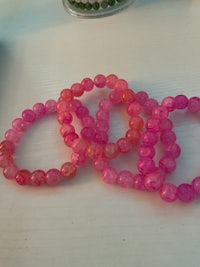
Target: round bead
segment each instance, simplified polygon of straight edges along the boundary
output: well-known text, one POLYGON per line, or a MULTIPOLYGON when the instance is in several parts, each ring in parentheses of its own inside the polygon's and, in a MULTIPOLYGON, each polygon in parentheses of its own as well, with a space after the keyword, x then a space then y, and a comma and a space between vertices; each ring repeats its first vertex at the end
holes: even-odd
POLYGON ((166 97, 163 99, 161 105, 162 103, 162 106, 166 107, 169 112, 170 110, 170 112, 174 110, 175 108, 175 102, 174 97, 168 96, 170 97, 166 97))
POLYGON ((130 89, 126 89, 128 90, 124 90, 120 92, 120 94, 121 102, 127 104, 132 103, 135 99, 135 93, 130 89))
POLYGON ((136 190, 145 191, 146 189, 144 183, 144 178, 145 176, 141 174, 138 174, 134 176, 134 187, 136 190))
POLYGON ((45 104, 46 112, 46 113, 50 114, 51 113, 55 113, 57 109, 57 102, 54 100, 48 100, 48 102, 47 100, 45 104))
POLYGON ((195 196, 195 191, 192 185, 188 184, 182 184, 178 186, 177 192, 177 196, 179 200, 183 202, 188 203, 194 200, 195 196))
POLYGON ((146 125, 146 129, 153 132, 157 132, 160 131, 160 120, 155 118, 149 118, 148 120, 147 118, 146 125))
POLYGON ((90 127, 84 127, 83 129, 82 127, 81 133, 81 137, 85 139, 85 140, 92 141, 94 138, 95 132, 94 128, 90 127))
POLYGON ((90 143, 87 149, 87 156, 93 160, 98 159, 96 158, 101 158, 103 154, 103 150, 104 150, 103 146, 100 145, 95 143, 90 143))
POLYGON ((158 171, 152 173, 150 173, 145 176, 144 180, 144 184, 147 190, 150 191, 158 191, 161 187, 163 183, 164 179, 164 177, 162 173, 158 171))
POLYGON ((200 109, 200 98, 198 97, 191 97, 188 102, 188 110, 191 112, 198 112, 200 109))
POLYGON ((161 158, 159 162, 159 166, 165 173, 169 173, 173 172, 176 168, 176 163, 174 159, 175 158, 168 157, 165 157, 161 158))
POLYGON ((101 158, 96 159, 94 162, 94 168, 98 171, 103 172, 101 171, 105 170, 106 167, 107 169, 108 164, 107 160, 103 158, 99 157, 101 158))
POLYGON ((166 131, 162 131, 160 137, 160 141, 164 144, 168 144, 175 143, 176 139, 176 135, 173 131, 169 130, 164 130, 166 131))
POLYGON ((144 144, 150 145, 154 145, 157 144, 158 140, 158 136, 157 133, 146 131, 148 132, 145 132, 143 133, 141 138, 144 144))
POLYGON ((146 144, 142 145, 139 147, 138 153, 140 157, 146 157, 153 158, 155 155, 155 148, 154 150, 153 146, 149 145, 144 145, 146 144))
POLYGON ((5 178, 9 179, 13 179, 15 178, 18 171, 18 169, 16 165, 12 164, 8 165, 8 166, 4 168, 3 173, 5 177, 5 178))
POLYGON ((75 139, 72 145, 72 148, 74 152, 79 153, 85 153, 87 149, 88 146, 86 142, 81 138, 76 138, 78 139, 75 139))
POLYGON ((72 90, 68 89, 63 89, 60 94, 61 98, 66 101, 69 102, 73 99, 73 94, 72 90))
POLYGON ((62 176, 66 178, 66 179, 70 179, 72 178, 76 175, 77 169, 77 168, 74 164, 70 162, 68 162, 64 163, 61 167, 61 172, 62 176))
POLYGON ((127 107, 127 113, 131 116, 135 116, 140 114, 142 109, 141 105, 137 102, 134 102, 130 103, 127 107))
POLYGON ((27 170, 19 170, 17 173, 15 178, 17 183, 20 185, 26 185, 30 184, 30 172, 27 170))
POLYGON ((196 177, 195 177, 192 182, 192 185, 196 193, 196 194, 200 195, 200 176, 196 177))
POLYGON ((126 170, 122 170, 124 171, 120 171, 118 175, 117 181, 118 185, 124 188, 132 188, 134 184, 134 178, 131 172, 126 170))
POLYGON ((130 141, 126 138, 120 138, 117 142, 118 148, 121 153, 126 153, 130 151, 132 147, 132 145, 130 141))
POLYGON ((37 170, 33 172, 32 172, 30 176, 30 181, 31 185, 36 186, 40 186, 44 184, 45 184, 46 181, 45 172, 41 170, 37 170))
POLYGON ((158 106, 158 104, 157 100, 153 99, 148 99, 144 104, 144 112, 149 115, 151 115, 154 108, 158 106))
POLYGON ((102 99, 99 103, 99 108, 104 110, 108 112, 110 112, 110 111, 112 108, 112 104, 110 100, 108 99, 102 99))
POLYGON ((64 137, 66 137, 68 134, 75 133, 75 130, 74 126, 73 126, 70 124, 63 124, 61 128, 60 129, 60 134, 64 137))
POLYGON ((134 145, 138 144, 139 140, 140 140, 140 136, 141 136, 139 131, 133 129, 129 129, 126 133, 126 138, 129 140, 132 145, 134 145))
POLYGON ((72 114, 66 111, 64 112, 62 112, 57 115, 57 119, 60 124, 65 124, 63 123, 67 124, 71 123, 73 119, 72 115, 70 115, 72 114))
POLYGON ((74 132, 67 134, 64 139, 64 143, 69 147, 72 147, 73 143, 75 139, 79 138, 79 136, 74 132))
POLYGON ((81 120, 82 126, 85 127, 94 127, 95 125, 95 119, 91 116, 90 115, 83 117, 81 120))
POLYGON ((1 142, 0 145, 0 152, 3 154, 7 154, 12 155, 14 153, 15 149, 15 145, 10 141, 5 140, 1 142))
POLYGON ((47 171, 46 175, 45 179, 46 177, 46 182, 47 184, 52 186, 56 185, 60 183, 62 178, 61 172, 57 169, 51 169, 47 171))
POLYGON ((137 163, 137 165, 139 172, 143 173, 141 174, 146 174, 151 173, 155 170, 156 166, 155 168, 155 163, 151 158, 143 157, 144 158, 140 158, 137 163))
POLYGON ((152 115, 154 118, 163 119, 167 118, 168 114, 168 111, 166 107, 162 106, 159 106, 155 107, 152 111, 152 115))
POLYGON ((188 98, 184 95, 177 95, 174 100, 175 108, 178 109, 185 109, 187 107, 188 103, 188 98))
POLYGON ((137 102, 141 105, 143 106, 146 102, 148 99, 148 94, 146 92, 142 91, 141 91, 137 93, 136 92, 135 98, 136 102, 137 102))
POLYGON ((71 156, 72 163, 77 166, 80 166, 84 164, 86 160, 86 158, 85 154, 73 152, 71 156))
POLYGON ((70 105, 70 109, 72 112, 76 112, 78 108, 82 106, 82 104, 79 100, 75 99, 73 99, 70 103, 69 107, 70 105))
POLYGON ((13 129, 10 129, 6 131, 5 135, 5 139, 8 141, 12 142, 14 144, 18 143, 20 139, 21 135, 20 133, 13 129))
POLYGON ((122 79, 118 79, 115 84, 114 87, 115 90, 121 92, 119 91, 128 90, 128 84, 126 80, 122 79))
POLYGON ((22 117, 24 120, 25 121, 30 123, 34 122, 36 118, 36 114, 31 109, 27 109, 22 112, 22 117))
POLYGON ((81 106, 77 108, 76 112, 76 116, 80 119, 82 119, 84 117, 89 115, 89 111, 86 107, 82 106, 81 106))
POLYGON ((100 132, 95 133, 94 137, 94 141, 99 144, 104 145, 108 142, 108 135, 107 133, 103 131, 98 131, 100 132))
POLYGON ((167 202, 174 202, 177 198, 177 187, 175 185, 171 184, 167 183, 169 184, 165 184, 161 187, 160 191, 160 195, 163 200, 167 202))
POLYGON ((5 168, 10 165, 13 161, 13 159, 10 154, 0 154, 0 166, 1 168, 5 168))
POLYGON ((134 116, 130 118, 129 123, 130 128, 136 130, 140 130, 138 131, 142 130, 142 129, 144 125, 144 120, 139 116, 134 116))
POLYGON ((94 82, 89 78, 84 78, 81 83, 81 85, 84 91, 91 91, 94 87, 94 82))
POLYGON ((109 159, 112 159, 117 157, 119 153, 119 150, 117 144, 113 143, 110 143, 106 144, 106 145, 104 149, 104 156, 109 159))
POLYGON ((104 76, 105 75, 99 74, 95 76, 94 81, 95 86, 99 88, 103 88, 106 84, 106 77, 104 76))
POLYGON ((84 93, 84 89, 81 85, 80 83, 76 83, 72 85, 71 88, 72 91, 74 96, 78 97, 82 95, 84 93))
POLYGON ((118 178, 118 174, 116 170, 115 169, 111 167, 108 167, 104 169, 102 176, 103 181, 108 184, 114 184, 116 183, 118 178))
POLYGON ((21 118, 17 118, 13 120, 12 125, 13 129, 19 132, 24 132, 27 128, 27 123, 21 118))
POLYGON ((36 117, 39 117, 37 118, 44 116, 46 113, 46 109, 44 104, 42 103, 36 103, 35 105, 34 103, 33 110, 36 115, 36 117))
POLYGON ((118 81, 118 77, 116 75, 112 74, 111 74, 107 76, 106 79, 106 86, 111 89, 114 89, 114 87, 117 81, 118 81))
POLYGON ((181 150, 180 146, 178 144, 174 143, 171 143, 166 146, 165 147, 165 156, 174 158, 178 158, 180 156, 181 150))
POLYGON ((115 105, 121 103, 121 97, 119 93, 120 92, 113 91, 109 94, 109 98, 112 104, 115 105))

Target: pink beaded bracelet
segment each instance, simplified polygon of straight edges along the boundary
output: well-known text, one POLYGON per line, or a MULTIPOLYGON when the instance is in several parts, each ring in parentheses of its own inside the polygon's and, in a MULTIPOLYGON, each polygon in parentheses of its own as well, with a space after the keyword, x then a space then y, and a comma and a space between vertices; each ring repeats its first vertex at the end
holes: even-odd
POLYGON ((48 100, 45 104, 40 103, 36 103, 33 107, 33 109, 27 109, 22 112, 22 118, 17 118, 13 120, 12 124, 12 128, 6 131, 5 136, 5 140, 0 143, 0 167, 3 168, 3 173, 6 179, 15 179, 19 185, 26 185, 30 184, 34 186, 39 186, 45 184, 52 185, 56 185, 61 182, 63 176, 67 180, 75 176, 77 169, 76 165, 71 162, 67 162, 62 165, 60 170, 56 169, 51 169, 46 172, 42 170, 36 170, 32 172, 25 169, 19 169, 14 162, 13 155, 14 157, 15 148, 21 137, 28 127, 38 119, 42 117, 47 114, 54 113, 56 112, 56 101, 52 100, 48 100))

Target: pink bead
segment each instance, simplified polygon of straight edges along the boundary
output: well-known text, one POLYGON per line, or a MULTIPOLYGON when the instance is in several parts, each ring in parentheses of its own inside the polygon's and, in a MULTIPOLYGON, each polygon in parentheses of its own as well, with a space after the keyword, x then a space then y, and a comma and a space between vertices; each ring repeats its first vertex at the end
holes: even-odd
POLYGON ((84 107, 85 106, 81 106, 77 108, 76 112, 76 116, 80 119, 82 119, 84 117, 89 115, 89 111, 88 108, 84 107))
POLYGON ((148 99, 148 94, 146 92, 142 91, 141 91, 137 93, 136 92, 135 98, 136 102, 137 102, 141 105, 143 106, 146 102, 148 99))
POLYGON ((78 97, 82 95, 84 92, 84 88, 80 85, 82 84, 76 83, 72 85, 71 88, 72 91, 74 96, 78 97))
POLYGON ((62 178, 61 172, 57 169, 51 169, 47 171, 45 178, 47 184, 53 186, 59 184, 61 182, 62 178))
POLYGON ((98 143, 98 144, 105 145, 108 141, 108 135, 107 133, 103 131, 98 131, 100 132, 95 133, 94 137, 94 141, 98 143))
POLYGON ((84 164, 86 160, 86 156, 83 154, 81 154, 73 152, 71 156, 72 163, 75 165, 80 166, 84 164))
POLYGON ((65 112, 70 110, 70 106, 69 102, 64 101, 62 100, 63 101, 58 101, 57 104, 56 109, 57 107, 57 112, 60 113, 65 112))
POLYGON ((86 140, 91 141, 94 139, 95 132, 94 128, 90 127, 84 127, 83 129, 82 127, 81 133, 81 137, 86 140))
POLYGON ((24 120, 25 121, 31 123, 35 121, 36 117, 36 114, 32 111, 34 110, 28 109, 24 110, 22 113, 22 117, 24 120))
POLYGON ((130 103, 127 107, 127 113, 131 116, 135 116, 140 114, 142 109, 141 105, 140 104, 136 102, 134 102, 130 103))
POLYGON ((174 159, 175 158, 164 156, 166 157, 161 158, 159 162, 159 166, 165 173, 169 173, 173 172, 176 168, 176 163, 174 159))
POLYGON ((169 130, 164 130, 166 131, 162 131, 160 136, 160 140, 163 144, 167 144, 174 143, 176 140, 176 135, 173 131, 169 130))
POLYGON ((126 136, 125 137, 130 141, 132 145, 135 145, 139 143, 141 135, 140 136, 140 131, 132 129, 130 129, 126 132, 126 136))
POLYGON ((109 98, 110 100, 113 105, 115 105, 121 103, 121 97, 119 93, 120 92, 113 91, 111 93, 110 91, 109 98))
POLYGON ((179 145, 175 143, 171 143, 173 144, 167 144, 169 145, 165 146, 165 156, 175 158, 179 157, 181 152, 181 149, 179 145))
POLYGON ((138 174, 134 176, 134 187, 136 190, 145 191, 146 189, 144 185, 144 177, 146 176, 139 174, 138 174))
POLYGON ((81 83, 81 85, 84 91, 91 91, 94 87, 94 82, 89 78, 84 78, 81 83))
POLYGON ((30 184, 30 172, 27 170, 19 170, 17 173, 15 178, 17 183, 20 185, 22 185, 22 186, 30 184))
POLYGON ((115 84, 114 87, 115 90, 119 92, 125 90, 129 89, 128 86, 128 84, 126 80, 122 79, 118 79, 115 84))
POLYGON ((158 136, 157 133, 152 132, 148 131, 147 131, 143 133, 141 138, 144 144, 150 145, 154 145, 157 144, 158 140, 158 136))
POLYGON ((150 191, 155 192, 153 191, 158 191, 161 187, 163 183, 164 179, 164 175, 160 172, 159 171, 155 171, 155 172, 147 174, 144 179, 144 184, 147 190, 150 191))
POLYGON ((141 145, 139 148, 138 153, 140 157, 146 157, 153 158, 155 155, 155 148, 154 150, 153 146, 147 145, 141 145))
POLYGON ((108 184, 114 184, 116 183, 118 178, 118 174, 116 170, 115 169, 111 167, 106 167, 108 168, 104 169, 102 176, 103 181, 108 184))
POLYGON ((111 89, 114 89, 114 87, 117 81, 118 81, 118 77, 116 75, 112 74, 111 74, 107 76, 106 79, 106 86, 111 89))
POLYGON ((5 177, 5 178, 9 179, 13 179, 15 178, 18 171, 18 169, 16 165, 12 164, 8 165, 8 166, 4 168, 3 173, 5 177))
POLYGON ((73 93, 72 90, 68 89, 63 89, 60 94, 60 97, 64 100, 68 102, 72 101, 73 97, 73 93))
POLYGON ((130 89, 126 89, 128 90, 124 90, 120 91, 120 95, 122 103, 127 104, 128 104, 132 103, 135 99, 135 93, 130 89))
POLYGON ((187 203, 193 201, 195 197, 195 191, 192 185, 188 184, 182 184, 178 186, 177 192, 177 196, 180 201, 187 203))
POLYGON ((175 185, 171 184, 167 183, 169 184, 165 184, 161 187, 160 191, 160 195, 163 200, 167 202, 174 202, 177 198, 177 187, 175 185))
POLYGON ((188 98, 184 95, 177 95, 174 100, 175 102, 175 108, 178 109, 185 109, 187 107, 188 103, 188 98))
POLYGON ((0 166, 1 168, 5 168, 10 165, 13 161, 13 158, 8 154, 0 154, 0 166))
POLYGON ((94 79, 94 83, 96 87, 101 88, 105 87, 106 83, 106 77, 104 75, 100 74, 99 74, 97 75, 96 75, 94 79))
POLYGON ((188 110, 191 112, 198 112, 200 109, 200 98, 198 97, 192 97, 189 99, 188 106, 188 110))
POLYGON ((108 164, 107 160, 103 158, 99 157, 101 158, 96 159, 94 162, 94 167, 97 171, 101 171, 101 172, 107 168, 108 164))
POLYGON ((30 183, 34 186, 39 186, 43 185, 46 181, 46 175, 44 171, 40 170, 38 170, 34 171, 32 174, 31 172, 30 179, 30 183))
POLYGON ((96 131, 103 131, 107 132, 109 129, 109 124, 107 120, 103 120, 101 119, 97 121, 95 127, 96 131))
POLYGON ((60 134, 64 137, 66 137, 68 134, 75 133, 75 130, 74 126, 73 126, 70 124, 63 124, 61 128, 60 129, 60 134))
POLYGON ((99 109, 96 114, 96 117, 99 121, 101 119, 105 120, 109 120, 109 117, 110 113, 109 112, 102 109, 99 109))
POLYGON ((152 131, 152 132, 156 132, 160 131, 160 120, 155 118, 149 118, 148 120, 147 118, 146 125, 146 129, 152 131))
POLYGON ((78 139, 75 139, 73 143, 72 148, 75 153, 80 153, 82 154, 83 152, 83 155, 86 151, 88 146, 86 142, 81 138, 76 138, 78 139))
POLYGON ((158 102, 154 99, 148 99, 144 104, 144 112, 149 115, 151 115, 153 110, 157 105, 158 107, 158 102))
POLYGON ((126 170, 122 170, 124 171, 120 171, 118 175, 117 182, 118 185, 124 188, 132 188, 134 184, 134 178, 131 172, 126 170))
POLYGON ((194 190, 196 193, 196 194, 200 195, 200 176, 196 177, 195 177, 192 182, 192 187, 193 185, 194 190))
POLYGON ((91 116, 86 116, 82 118, 81 122, 83 127, 94 127, 95 125, 95 119, 91 116))
POLYGON ((68 133, 64 139, 65 144, 69 147, 72 147, 74 140, 78 138, 79 136, 75 133, 70 133, 69 135, 68 133))
POLYGON ((162 106, 159 106, 155 107, 152 111, 152 117, 160 119, 164 119, 167 118, 168 114, 168 111, 166 107, 162 106))
POLYGON ((126 153, 130 151, 132 147, 132 145, 130 141, 126 138, 120 138, 117 142, 118 148, 121 153, 126 153))
POLYGON ((162 101, 161 105, 165 107, 166 107, 169 112, 174 111, 175 107, 175 101, 174 97, 168 96, 169 97, 165 97, 162 101))
POLYGON ((171 120, 166 118, 166 119, 161 120, 160 125, 160 131, 169 130, 171 130, 173 128, 173 124, 171 120))
POLYGON ((13 129, 10 129, 6 131, 5 135, 5 139, 8 141, 12 142, 14 144, 18 143, 20 139, 21 135, 20 133, 13 129))
POLYGON ((106 145, 104 149, 104 156, 109 159, 112 159, 117 157, 119 153, 119 150, 117 144, 113 143, 110 143, 106 144, 106 145))
POLYGON ((14 153, 15 149, 15 145, 10 141, 5 140, 1 142, 0 145, 0 152, 3 154, 8 154, 10 155, 14 153))
POLYGON ((48 114, 56 112, 57 108, 57 102, 54 100, 49 100, 47 101, 46 101, 45 105, 47 115, 48 114))
POLYGON ((103 148, 104 150, 103 146, 100 145, 92 142, 92 143, 89 144, 87 151, 87 156, 93 160, 95 160, 101 158, 102 158, 103 152, 103 148))
POLYGON ((139 172, 143 174, 152 173, 154 170, 155 172, 155 163, 151 158, 143 157, 144 158, 140 158, 137 163, 137 165, 139 172))
POLYGON ((68 124, 72 122, 73 118, 70 112, 64 111, 66 112, 62 112, 57 115, 57 119, 60 124, 68 124))
POLYGON ((72 112, 76 112, 78 108, 82 106, 82 104, 79 100, 75 99, 73 99, 70 103, 70 109, 72 112))
POLYGON ((112 104, 110 100, 108 99, 102 99, 99 103, 99 108, 109 112, 112 108, 112 104))
POLYGON ((12 123, 13 129, 20 132, 24 132, 27 128, 27 123, 21 118, 17 118, 15 119, 14 119, 12 123))
POLYGON ((33 106, 33 110, 36 115, 36 117, 41 117, 45 115, 46 113, 46 109, 44 104, 42 103, 37 103, 33 106))

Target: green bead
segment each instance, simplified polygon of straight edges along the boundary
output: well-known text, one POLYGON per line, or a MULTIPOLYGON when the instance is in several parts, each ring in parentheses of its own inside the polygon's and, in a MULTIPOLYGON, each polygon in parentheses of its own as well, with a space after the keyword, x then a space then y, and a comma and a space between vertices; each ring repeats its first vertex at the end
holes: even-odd
POLYGON ((101 3, 101 7, 104 9, 108 7, 108 2, 106 1, 104 1, 101 3))
POLYGON ((114 6, 115 4, 115 0, 108 0, 108 3, 110 6, 114 6))
POLYGON ((86 3, 86 5, 85 5, 87 10, 91 10, 92 8, 92 4, 90 3, 86 3))
POLYGON ((93 9, 98 10, 100 6, 98 2, 95 2, 93 5, 93 9))
POLYGON ((79 3, 75 1, 74 6, 77 8, 79 8, 79 3))
POLYGON ((86 8, 85 4, 81 2, 79 4, 79 8, 82 9, 82 10, 86 8))

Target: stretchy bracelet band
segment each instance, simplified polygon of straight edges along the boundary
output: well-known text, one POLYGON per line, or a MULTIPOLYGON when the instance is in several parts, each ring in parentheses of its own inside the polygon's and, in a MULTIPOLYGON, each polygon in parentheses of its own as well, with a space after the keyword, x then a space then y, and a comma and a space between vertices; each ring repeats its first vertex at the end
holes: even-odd
POLYGON ((34 186, 39 186, 45 184, 52 185, 56 185, 61 182, 63 176, 67 180, 72 178, 76 173, 77 169, 76 165, 71 162, 66 162, 61 166, 60 170, 56 169, 51 169, 46 172, 42 170, 36 170, 32 172, 25 169, 19 169, 14 162, 13 155, 14 157, 15 148, 21 137, 28 127, 38 119, 48 114, 56 112, 56 101, 52 100, 48 100, 45 104, 40 103, 36 103, 33 107, 33 109, 27 109, 22 112, 22 118, 17 118, 13 120, 12 124, 12 128, 6 131, 5 136, 5 140, 0 143, 0 167, 3 168, 3 172, 4 176, 8 179, 15 179, 19 185, 26 185, 30 184, 34 186))

